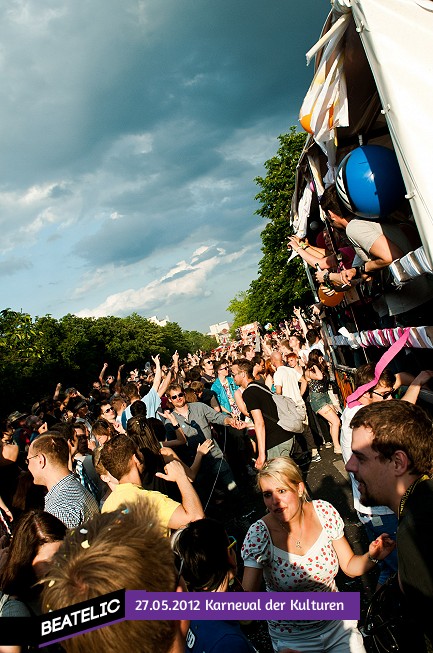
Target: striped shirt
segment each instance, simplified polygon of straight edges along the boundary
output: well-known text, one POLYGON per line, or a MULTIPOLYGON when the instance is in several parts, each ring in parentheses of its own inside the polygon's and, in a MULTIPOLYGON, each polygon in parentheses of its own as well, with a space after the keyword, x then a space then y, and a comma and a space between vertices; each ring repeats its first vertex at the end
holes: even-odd
POLYGON ((59 519, 69 528, 73 528, 78 526, 89 519, 95 514, 99 512, 97 502, 88 490, 82 486, 77 478, 74 475, 70 474, 63 478, 55 485, 50 489, 45 498, 45 511, 50 513, 59 519))

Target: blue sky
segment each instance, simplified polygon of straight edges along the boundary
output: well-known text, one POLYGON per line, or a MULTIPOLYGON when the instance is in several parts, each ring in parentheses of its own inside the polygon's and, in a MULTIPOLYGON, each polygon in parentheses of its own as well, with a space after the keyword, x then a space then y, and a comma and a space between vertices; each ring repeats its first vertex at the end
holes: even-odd
POLYGON ((209 325, 231 317, 225 310, 231 298, 255 278, 260 257, 262 219, 255 215, 256 176, 264 173, 263 163, 277 152, 279 135, 297 123, 298 110, 314 72, 305 66, 305 53, 318 38, 330 6, 328 0, 136 0, 9 0, 0 7, 0 60, 1 86, 0 119, 0 250, 1 306, 38 315, 123 316, 135 312, 169 318, 187 329, 207 330, 209 325))

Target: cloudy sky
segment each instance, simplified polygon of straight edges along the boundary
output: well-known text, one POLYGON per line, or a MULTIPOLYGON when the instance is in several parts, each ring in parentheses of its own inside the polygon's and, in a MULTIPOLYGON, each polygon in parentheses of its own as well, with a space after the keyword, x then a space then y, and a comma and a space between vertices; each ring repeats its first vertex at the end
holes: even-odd
POLYGON ((326 0, 69 0, 9 0, 0 5, 0 224, 1 306, 37 315, 124 316, 133 312, 170 318, 185 328, 206 331, 209 325, 231 317, 225 310, 231 298, 255 278, 260 255, 262 219, 255 215, 256 176, 264 173, 263 163, 277 152, 277 136, 296 124, 299 107, 314 71, 305 65, 305 52, 317 40, 330 6, 326 0))

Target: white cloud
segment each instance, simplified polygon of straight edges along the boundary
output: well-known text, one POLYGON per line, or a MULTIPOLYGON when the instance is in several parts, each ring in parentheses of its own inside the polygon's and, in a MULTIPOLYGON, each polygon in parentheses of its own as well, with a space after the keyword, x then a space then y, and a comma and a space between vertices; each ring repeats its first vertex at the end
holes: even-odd
POLYGON ((211 293, 207 287, 207 282, 211 275, 215 273, 215 269, 234 261, 245 253, 246 249, 231 254, 227 256, 221 254, 215 247, 216 254, 197 264, 188 263, 184 260, 179 262, 165 274, 158 279, 151 281, 141 288, 135 289, 130 289, 110 295, 100 304, 92 309, 86 308, 75 313, 81 317, 100 317, 110 315, 127 314, 134 311, 154 311, 154 307, 160 303, 163 296, 163 302, 167 307, 171 298, 188 297, 196 299, 201 296, 209 297, 211 293))

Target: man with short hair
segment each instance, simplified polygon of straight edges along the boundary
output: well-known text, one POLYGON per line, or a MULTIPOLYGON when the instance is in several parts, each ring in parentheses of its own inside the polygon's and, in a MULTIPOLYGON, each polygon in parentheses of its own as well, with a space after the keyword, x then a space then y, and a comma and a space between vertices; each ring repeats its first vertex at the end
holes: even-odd
MULTIPOLYGON (((341 427, 340 442, 344 461, 346 464, 352 455, 352 434, 351 421, 362 407, 390 400, 395 396, 396 390, 403 381, 409 384, 407 389, 401 400, 415 404, 422 386, 431 379, 433 372, 429 370, 423 371, 416 377, 410 381, 410 376, 405 373, 400 373, 397 379, 395 374, 385 368, 381 374, 376 385, 364 392, 358 399, 355 405, 345 407, 341 417, 341 427)), ((398 521, 393 511, 388 506, 371 506, 362 504, 357 482, 351 472, 350 475, 354 503, 354 507, 361 522, 364 526, 370 543, 385 531, 395 540, 398 521)), ((358 367, 354 379, 355 389, 367 384, 375 379, 375 363, 369 363, 358 367)), ((383 584, 390 574, 397 570, 397 551, 395 548, 381 563, 381 571, 378 581, 379 585, 383 584)))
MULTIPOLYGON (((231 426, 237 429, 244 428, 244 424, 222 412, 218 412, 202 402, 187 403, 182 387, 177 384, 171 384, 167 391, 167 396, 173 407, 173 414, 178 422, 174 425, 166 419, 165 425, 168 433, 167 440, 176 438, 175 432, 180 426, 187 440, 187 447, 177 447, 176 451, 185 464, 189 465, 193 463, 198 446, 207 439, 212 439, 211 424, 231 426)), ((200 496, 205 503, 216 484, 216 488, 228 495, 235 495, 238 490, 232 471, 217 443, 213 440, 214 445, 207 456, 203 458, 202 464, 196 478, 195 483, 200 496)))
POLYGON ((286 431, 278 424, 279 418, 277 408, 270 391, 256 383, 253 376, 253 366, 251 362, 245 359, 241 359, 234 362, 232 366, 232 376, 236 384, 243 388, 242 398, 253 421, 257 439, 258 455, 254 467, 261 469, 267 457, 271 458, 283 455, 290 455, 293 447, 294 433, 286 431))
POLYGON ((242 357, 249 361, 252 361, 256 353, 253 345, 244 345, 241 350, 241 353, 242 357))
MULTIPOLYGON (((433 482, 430 478, 433 458, 433 440, 432 421, 420 407, 401 400, 378 401, 360 409, 353 418, 350 425, 352 429, 352 455, 346 464, 347 471, 352 473, 357 481, 362 504, 368 506, 386 505, 398 516, 397 543, 399 582, 407 601, 407 608, 417 626, 408 632, 422 632, 427 642, 426 650, 432 650, 433 644, 433 482)), ((422 649, 414 647, 417 652, 422 649)))
MULTIPOLYGON (((345 231, 355 250, 357 256, 355 260, 361 262, 351 268, 329 274, 329 280, 339 286, 361 279, 365 281, 390 265, 396 259, 400 258, 414 248, 407 235, 407 229, 403 229, 399 224, 360 219, 349 212, 339 198, 335 184, 331 184, 323 193, 320 202, 322 208, 333 227, 345 231)), ((379 298, 373 302, 373 306, 383 321, 388 316, 398 316, 398 321, 401 325, 416 326, 426 324, 425 320, 429 319, 433 302, 433 278, 429 275, 423 275, 410 280, 398 289, 385 289, 379 298)), ((317 280, 322 283, 328 270, 315 272, 317 280)), ((382 326, 395 326, 385 320, 382 326)))
POLYGON ((205 355, 200 359, 201 375, 200 380, 203 382, 206 388, 210 389, 211 386, 215 379, 214 364, 214 360, 211 355, 205 355))
POLYGON ((29 448, 26 461, 34 480, 35 485, 45 486, 48 491, 45 497, 45 511, 51 513, 59 519, 69 528, 75 528, 98 512, 98 506, 94 498, 88 490, 81 485, 79 481, 68 469, 70 454, 68 444, 66 439, 54 432, 48 432, 33 441, 29 448))
MULTIPOLYGON (((344 462, 347 463, 352 454, 352 429, 350 425, 353 418, 362 407, 378 402, 386 401, 392 398, 394 393, 395 375, 386 368, 380 376, 377 384, 358 398, 358 405, 346 406, 341 417, 340 443, 344 462)), ((361 501, 357 482, 352 473, 349 473, 352 489, 354 507, 357 512, 359 520, 364 526, 369 542, 377 538, 381 533, 387 532, 395 541, 398 521, 393 511, 385 505, 377 506, 366 506, 361 501)), ((378 585, 382 585, 389 576, 397 570, 397 552, 395 548, 380 564, 380 570, 378 585)), ((375 377, 375 363, 369 363, 358 368, 354 378, 355 389, 372 381, 375 377)))
MULTIPOLYGON (((276 389, 276 394, 288 397, 293 400, 296 405, 306 412, 306 405, 301 395, 299 383, 300 379, 299 372, 295 367, 290 366, 285 366, 283 360, 281 352, 276 351, 271 354, 270 360, 275 369, 274 378, 274 385, 276 389)), ((320 462, 321 458, 317 448, 307 419, 305 421, 303 433, 298 436, 300 440, 302 437, 303 442, 297 445, 299 450, 303 449, 302 444, 307 450, 304 455, 311 454, 311 462, 320 462)))
POLYGON ((165 474, 157 473, 163 479, 177 483, 182 499, 182 505, 157 491, 146 490, 142 488, 140 475, 144 469, 143 457, 136 447, 132 440, 125 435, 118 435, 108 441, 101 450, 100 461, 105 468, 119 483, 105 501, 101 512, 110 512, 117 509, 121 504, 139 501, 141 497, 147 497, 156 506, 161 524, 168 534, 168 529, 176 529, 181 528, 191 521, 203 518, 204 514, 200 501, 181 463, 174 460, 165 466, 165 474))
MULTIPOLYGON (((45 611, 61 609, 118 590, 146 590, 156 592, 175 592, 177 588, 177 574, 169 539, 161 532, 155 509, 148 501, 142 500, 135 504, 130 504, 127 511, 117 511, 96 516, 81 529, 68 533, 58 553, 60 564, 52 566, 44 587, 42 606, 45 611)), ((117 624, 86 631, 62 642, 62 647, 69 653, 90 653, 94 651, 104 651, 111 653, 123 653, 127 651, 145 653, 185 653, 185 636, 190 622, 171 620, 138 620, 130 621, 121 619, 117 624)))
POLYGON ((275 351, 271 354, 270 359, 272 364, 276 370, 274 374, 274 385, 276 389, 276 393, 291 398, 296 404, 306 407, 301 395, 299 385, 299 376, 294 368, 285 366, 283 361, 281 352, 275 351))

